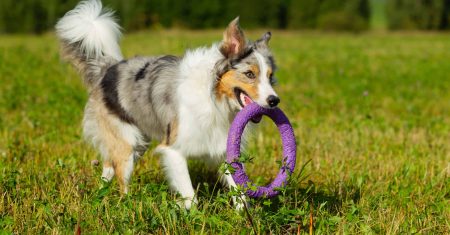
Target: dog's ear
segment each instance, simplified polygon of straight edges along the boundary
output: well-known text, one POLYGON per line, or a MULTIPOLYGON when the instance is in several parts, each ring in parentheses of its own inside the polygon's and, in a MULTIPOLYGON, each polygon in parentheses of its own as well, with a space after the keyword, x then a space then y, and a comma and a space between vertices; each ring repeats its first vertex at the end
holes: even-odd
POLYGON ((246 46, 246 40, 243 32, 240 28, 239 23, 239 17, 237 17, 232 21, 230 22, 227 28, 224 33, 224 36, 222 44, 220 50, 223 55, 228 58, 231 58, 240 55, 244 50, 246 46))
POLYGON ((271 32, 265 32, 267 33, 263 34, 261 38, 256 41, 257 48, 258 47, 268 47, 268 42, 270 41, 271 37, 271 32))

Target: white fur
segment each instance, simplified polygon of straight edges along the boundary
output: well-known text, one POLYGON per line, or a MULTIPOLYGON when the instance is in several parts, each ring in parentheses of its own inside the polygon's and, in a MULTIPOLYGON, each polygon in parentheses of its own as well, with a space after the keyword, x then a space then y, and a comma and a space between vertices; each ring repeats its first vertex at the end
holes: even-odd
POLYGON ((131 178, 132 173, 134 169, 134 153, 132 153, 127 159, 125 163, 122 166, 126 168, 124 170, 123 168, 124 186, 124 193, 128 193, 128 184, 131 178))
POLYGON ((100 0, 87 0, 79 3, 76 8, 66 13, 64 17, 60 19, 56 26, 57 33, 61 39, 65 40, 70 44, 78 42, 81 42, 81 48, 88 58, 97 59, 102 56, 110 56, 117 60, 122 60, 123 57, 118 42, 121 36, 120 27, 115 21, 113 17, 113 12, 108 10, 102 9, 102 4, 100 0))
POLYGON ((271 85, 267 76, 267 74, 269 67, 265 61, 264 57, 258 52, 256 50, 255 55, 258 61, 260 70, 260 77, 259 79, 260 81, 258 85, 258 89, 259 97, 256 101, 259 105, 263 106, 268 107, 267 99, 270 95, 277 96, 276 92, 274 90, 271 85))
POLYGON ((102 143, 101 135, 98 133, 101 129, 98 124, 98 120, 96 118, 96 113, 95 115, 96 110, 92 107, 96 105, 92 105, 89 103, 94 103, 90 98, 87 105, 84 112, 83 123, 83 134, 84 138, 94 146, 94 148, 98 149, 102 157, 103 161, 109 160, 108 154, 108 150, 104 143, 102 143))
POLYGON ((129 124, 122 121, 114 117, 110 118, 111 122, 117 129, 123 139, 132 146, 141 146, 146 145, 146 143, 139 129, 134 125, 129 124))
MULTIPOLYGON (((102 141, 101 134, 100 136, 98 132, 102 130, 98 125, 98 120, 96 119, 95 112, 90 106, 88 100, 88 105, 86 106, 85 113, 83 121, 83 133, 85 138, 93 144, 95 148, 99 149, 104 161, 109 160, 108 149, 102 141)), ((141 133, 136 126, 120 121, 119 119, 113 116, 108 116, 110 123, 114 125, 114 126, 121 135, 124 140, 132 146, 145 146, 146 144, 143 137, 141 133)))
MULTIPOLYGON (((228 169, 221 176, 222 183, 226 185, 232 190, 237 188, 237 186, 228 169)), ((248 205, 246 198, 246 197, 243 193, 239 196, 232 196, 233 203, 235 207, 237 210, 241 210, 244 209, 245 205, 244 204, 248 205)))
POLYGON ((111 181, 114 176, 115 172, 113 167, 103 167, 102 175, 101 177, 104 181, 109 182, 111 181))
POLYGON ((180 65, 180 70, 181 82, 178 87, 177 91, 179 106, 179 122, 176 142, 172 146, 180 151, 185 157, 196 156, 203 156, 207 155, 222 161, 226 150, 226 141, 230 124, 229 114, 230 110, 225 102, 215 102, 215 95, 212 93, 213 89, 215 75, 212 74, 215 63, 222 57, 216 45, 209 48, 201 48, 187 53, 180 65))
MULTIPOLYGON (((162 164, 165 168, 166 176, 173 190, 178 191, 184 199, 184 204, 186 208, 190 208, 192 202, 197 202, 190 178, 186 162, 187 157, 202 157, 206 162, 216 166, 225 160, 226 145, 229 127, 230 127, 230 113, 233 109, 225 102, 216 102, 214 93, 212 94, 215 76, 212 72, 215 64, 222 56, 216 44, 209 48, 200 48, 186 53, 180 65, 180 83, 177 89, 177 95, 179 107, 178 114, 178 129, 176 142, 169 147, 158 147, 156 151, 162 154, 162 164)), ((226 184, 232 187, 237 186, 230 175, 224 176, 226 184)), ((236 198, 232 198, 237 209, 243 209, 243 202, 236 198)))
POLYGON ((172 190, 180 193, 183 199, 183 203, 186 208, 190 210, 192 203, 197 203, 197 201, 190 177, 187 165, 187 161, 185 157, 178 151, 170 147, 164 146, 158 146, 155 151, 161 155, 161 164, 165 172, 166 177, 169 182, 170 186, 172 190))

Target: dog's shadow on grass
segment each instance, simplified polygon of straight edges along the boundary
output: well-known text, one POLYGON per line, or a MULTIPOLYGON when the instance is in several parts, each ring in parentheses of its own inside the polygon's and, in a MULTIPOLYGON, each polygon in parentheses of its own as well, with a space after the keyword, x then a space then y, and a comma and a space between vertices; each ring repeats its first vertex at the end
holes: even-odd
MULTIPOLYGON (((308 179, 310 175, 304 175, 303 171, 305 167, 302 167, 299 172, 291 176, 288 186, 281 191, 279 196, 268 199, 253 199, 252 204, 261 206, 265 212, 276 213, 283 207, 292 208, 301 208, 315 211, 319 210, 326 211, 331 214, 335 214, 340 213, 344 202, 351 201, 357 205, 361 197, 361 187, 354 182, 350 181, 338 181, 331 183, 316 183, 308 179), (269 199, 270 203, 264 203, 269 199)), ((200 198, 212 198, 219 193, 227 192, 228 188, 222 185, 219 179, 219 174, 215 171, 210 169, 200 162, 190 162, 191 178, 194 186, 197 190, 197 196, 200 198)))
POLYGON ((189 164, 189 169, 192 183, 197 192, 197 196, 200 197, 210 198, 211 196, 216 194, 220 191, 222 191, 227 188, 224 187, 220 181, 219 176, 218 169, 212 169, 208 167, 204 164, 199 161, 190 161, 189 164))
POLYGON ((341 212, 344 203, 351 201, 356 204, 360 201, 361 195, 361 190, 357 187, 347 182, 337 182, 332 188, 330 185, 316 184, 311 181, 306 182, 308 183, 289 186, 281 195, 283 196, 271 198, 271 205, 264 208, 269 211, 276 212, 283 206, 287 207, 308 209, 312 211, 318 211, 316 210, 326 211, 331 214, 336 214, 341 212))

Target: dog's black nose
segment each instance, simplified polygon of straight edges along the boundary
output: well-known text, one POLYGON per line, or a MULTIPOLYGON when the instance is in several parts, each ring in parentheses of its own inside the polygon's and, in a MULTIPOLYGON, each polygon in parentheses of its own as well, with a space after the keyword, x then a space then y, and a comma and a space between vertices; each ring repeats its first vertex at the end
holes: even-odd
POLYGON ((278 105, 280 103, 280 99, 277 96, 271 95, 267 98, 267 103, 268 103, 270 107, 274 107, 278 105))

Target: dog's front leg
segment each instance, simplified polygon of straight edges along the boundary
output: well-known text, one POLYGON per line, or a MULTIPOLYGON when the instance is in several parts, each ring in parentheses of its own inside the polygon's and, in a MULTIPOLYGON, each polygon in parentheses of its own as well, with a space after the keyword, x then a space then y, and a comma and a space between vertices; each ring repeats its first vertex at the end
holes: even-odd
MULTIPOLYGON (((236 209, 236 210, 240 211, 244 209, 245 206, 249 207, 249 203, 247 201, 247 196, 243 193, 238 192, 241 194, 234 196, 232 196, 233 203, 236 209)), ((234 190, 238 187, 237 186, 231 175, 231 173, 227 170, 226 169, 224 173, 220 173, 222 174, 222 183, 230 188, 230 190, 234 190)))
POLYGON ((160 146, 155 150, 161 154, 161 164, 165 172, 166 177, 172 190, 178 192, 182 197, 182 204, 186 209, 190 209, 193 203, 197 204, 197 197, 196 199, 194 188, 193 188, 189 173, 186 159, 178 150, 174 149, 169 146, 160 146))

